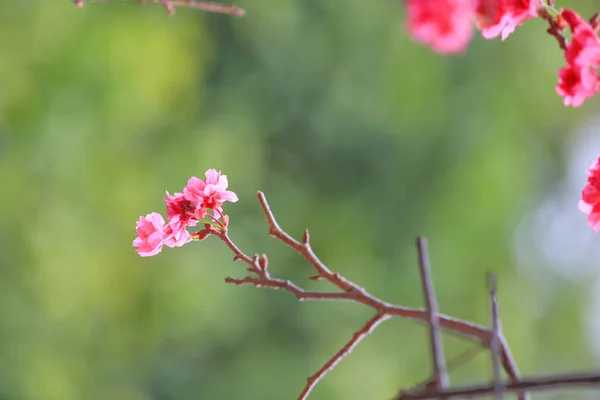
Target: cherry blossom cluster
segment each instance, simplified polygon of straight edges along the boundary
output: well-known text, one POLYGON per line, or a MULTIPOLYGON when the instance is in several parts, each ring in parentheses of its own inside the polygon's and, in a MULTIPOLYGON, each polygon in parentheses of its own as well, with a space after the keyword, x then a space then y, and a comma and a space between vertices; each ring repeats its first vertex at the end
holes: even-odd
POLYGON ((600 156, 593 165, 588 170, 588 180, 582 192, 582 198, 579 203, 579 209, 588 215, 587 222, 597 234, 600 230, 600 156))
POLYGON ((565 57, 566 66, 558 70, 557 93, 562 97, 565 106, 580 107, 586 99, 591 97, 600 90, 600 81, 598 77, 597 70, 600 65, 600 40, 597 34, 598 28, 597 15, 586 21, 574 11, 569 9, 556 10, 553 0, 406 0, 407 18, 407 30, 415 40, 429 46, 435 51, 443 54, 460 53, 465 52, 476 27, 485 39, 492 39, 500 36, 503 41, 528 19, 539 18, 546 20, 549 26, 547 32, 558 40, 565 57), (570 33, 570 41, 566 38, 570 33))
POLYGON ((164 245, 171 247, 180 247, 193 240, 202 240, 205 236, 202 231, 196 234, 190 234, 186 228, 196 226, 199 222, 213 226, 222 231, 226 231, 230 219, 223 212, 222 206, 225 201, 236 202, 238 198, 234 192, 226 190, 228 186, 227 176, 222 174, 214 169, 209 169, 205 174, 206 179, 202 180, 196 177, 191 177, 182 193, 176 193, 172 195, 167 192, 166 203, 167 222, 165 222, 161 214, 155 212, 140 217, 136 224, 137 238, 133 241, 133 245, 139 255, 144 257, 153 256, 159 253, 164 245))

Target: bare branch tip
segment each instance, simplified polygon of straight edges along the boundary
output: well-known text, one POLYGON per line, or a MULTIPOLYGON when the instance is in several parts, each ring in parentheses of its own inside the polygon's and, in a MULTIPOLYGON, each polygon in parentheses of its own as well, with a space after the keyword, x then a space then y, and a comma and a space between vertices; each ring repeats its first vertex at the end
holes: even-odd
POLYGON ((303 239, 303 243, 306 245, 308 245, 310 241, 310 236, 308 228, 306 228, 304 232, 303 239))
POLYGON ((495 293, 497 290, 497 276, 496 274, 492 272, 488 272, 487 275, 487 280, 488 290, 495 293))
POLYGON ((265 272, 268 266, 268 260, 267 255, 263 253, 260 258, 259 257, 258 263, 260 267, 265 272))

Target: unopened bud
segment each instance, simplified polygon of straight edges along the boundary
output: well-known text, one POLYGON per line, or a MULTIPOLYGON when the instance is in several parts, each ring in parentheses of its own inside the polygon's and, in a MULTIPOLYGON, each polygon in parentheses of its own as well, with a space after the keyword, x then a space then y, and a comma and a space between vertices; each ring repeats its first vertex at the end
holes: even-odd
POLYGON ((210 230, 207 229, 192 233, 191 236, 192 240, 201 241, 205 239, 211 234, 210 230))

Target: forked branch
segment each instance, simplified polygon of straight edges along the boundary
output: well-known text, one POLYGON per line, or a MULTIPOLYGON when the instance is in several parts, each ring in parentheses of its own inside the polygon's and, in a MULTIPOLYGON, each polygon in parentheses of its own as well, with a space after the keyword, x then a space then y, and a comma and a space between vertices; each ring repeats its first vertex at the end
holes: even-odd
MULTIPOLYGON (((226 282, 240 286, 248 285, 286 291, 296 296, 298 300, 332 300, 351 301, 365 305, 375 310, 375 316, 355 333, 350 341, 331 358, 314 374, 308 378, 308 382, 298 399, 304 400, 326 373, 337 365, 354 347, 374 330, 382 322, 392 317, 411 319, 430 325, 433 320, 437 320, 440 328, 479 342, 486 347, 490 347, 492 336, 491 330, 476 324, 438 313, 437 309, 431 310, 405 307, 388 303, 372 295, 356 284, 328 268, 312 250, 308 229, 304 233, 302 241, 296 240, 282 229, 277 222, 263 193, 258 191, 258 198, 269 225, 269 236, 277 238, 306 259, 317 273, 310 279, 317 280, 326 280, 339 290, 331 292, 307 291, 290 281, 271 277, 268 271, 268 260, 266 255, 255 255, 251 257, 241 251, 229 237, 226 230, 221 230, 209 225, 205 225, 205 230, 194 234, 198 237, 205 237, 209 234, 217 236, 234 252, 234 261, 239 260, 247 264, 250 275, 243 278, 226 278, 226 282)), ((519 372, 504 338, 499 334, 498 338, 500 359, 503 367, 512 383, 520 380, 519 372)), ((430 285, 428 276, 425 284, 430 285)), ((520 399, 525 400, 524 394, 520 399)))

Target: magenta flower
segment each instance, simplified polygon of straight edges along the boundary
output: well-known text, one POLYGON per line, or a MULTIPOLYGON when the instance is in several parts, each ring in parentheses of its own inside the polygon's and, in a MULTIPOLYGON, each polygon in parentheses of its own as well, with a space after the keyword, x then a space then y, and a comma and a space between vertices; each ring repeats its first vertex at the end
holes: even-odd
POLYGON ((416 41, 428 45, 435 51, 442 54, 457 53, 465 51, 472 36, 474 11, 471 0, 407 0, 407 30, 416 41))
POLYGON ((189 226, 196 226, 200 220, 208 216, 210 220, 204 222, 224 231, 228 228, 229 217, 223 213, 222 206, 225 201, 236 202, 238 198, 234 192, 226 190, 228 186, 227 177, 214 169, 210 169, 205 173, 206 181, 192 176, 188 181, 188 185, 184 188, 183 193, 176 193, 172 195, 168 192, 165 201, 168 221, 166 225, 162 216, 156 212, 140 218, 137 223, 137 228, 138 237, 134 240, 133 245, 142 257, 157 255, 161 250, 163 245, 170 247, 180 247, 193 240, 203 240, 211 232, 205 230, 191 234, 185 229, 189 226), (213 214, 207 214, 207 210, 212 210, 213 214))
POLYGON ((568 65, 558 70, 559 80, 556 89, 557 93, 564 98, 564 106, 580 107, 585 100, 593 96, 598 91, 599 85, 596 73, 587 68, 583 68, 576 66, 568 65))
POLYGON ((476 15, 477 27, 482 30, 482 36, 487 39, 492 39, 500 35, 503 42, 518 26, 523 24, 525 20, 537 17, 537 10, 541 4, 539 0, 477 0, 476 7, 476 15))
POLYGON ((597 71, 600 64, 600 39, 598 39, 595 29, 586 21, 574 11, 566 9, 562 11, 561 16, 570 27, 572 32, 572 37, 570 42, 565 49, 565 57, 567 65, 559 70, 559 80, 556 89, 557 93, 564 98, 564 102, 565 106, 579 107, 586 99, 595 95, 600 89, 600 81, 598 78, 597 71))
POLYGON ((222 214, 222 206, 225 201, 237 202, 238 198, 234 192, 226 190, 228 186, 227 176, 222 174, 214 169, 209 169, 205 174, 206 182, 196 177, 189 178, 188 184, 184 189, 185 199, 189 200, 192 204, 197 204, 196 208, 203 210, 211 209, 214 211, 222 214))
POLYGON ((588 215, 587 223, 597 234, 600 230, 600 156, 596 161, 588 170, 588 176, 587 183, 582 191, 582 198, 579 202, 579 209, 588 215))
POLYGON ((197 204, 185 198, 185 195, 181 193, 175 193, 174 195, 170 195, 167 191, 167 198, 164 199, 167 207, 167 215, 169 222, 173 218, 177 216, 182 224, 186 226, 195 226, 200 218, 204 218, 205 214, 205 209, 197 208, 197 204))
POLYGON ((133 242, 133 246, 138 248, 137 251, 139 255, 143 257, 154 256, 160 252, 164 243, 163 240, 163 235, 165 222, 163 218, 160 214, 154 212, 149 214, 144 217, 142 215, 136 223, 136 229, 138 236, 133 242))

